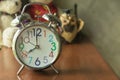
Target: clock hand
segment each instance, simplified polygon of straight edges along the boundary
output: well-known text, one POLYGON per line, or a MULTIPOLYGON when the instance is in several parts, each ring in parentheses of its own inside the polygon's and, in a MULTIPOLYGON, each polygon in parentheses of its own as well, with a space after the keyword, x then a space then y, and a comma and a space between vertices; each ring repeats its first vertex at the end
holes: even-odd
POLYGON ((32 48, 34 49, 30 49, 28 53, 30 53, 36 49, 36 47, 32 48))
POLYGON ((40 46, 38 45, 34 46, 37 48, 35 49, 40 49, 40 46))
POLYGON ((39 49, 40 47, 38 43, 38 39, 36 35, 36 46, 35 44, 36 49, 39 49))
POLYGON ((28 53, 30 53, 36 49, 40 49, 39 45, 36 45, 34 48, 29 50, 28 53))
POLYGON ((36 45, 38 45, 38 39, 36 35, 36 45))

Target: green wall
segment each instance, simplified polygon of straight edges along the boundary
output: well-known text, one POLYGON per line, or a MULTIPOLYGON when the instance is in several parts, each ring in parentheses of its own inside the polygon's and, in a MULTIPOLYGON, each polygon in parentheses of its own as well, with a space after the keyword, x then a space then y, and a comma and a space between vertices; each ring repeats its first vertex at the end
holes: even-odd
POLYGON ((54 0, 56 5, 61 8, 73 8, 74 3, 77 3, 78 5, 78 9, 79 17, 83 19, 85 21, 85 25, 83 30, 81 31, 85 34, 90 38, 97 48, 103 57, 110 65, 113 69, 119 76, 120 78, 120 0, 54 0))

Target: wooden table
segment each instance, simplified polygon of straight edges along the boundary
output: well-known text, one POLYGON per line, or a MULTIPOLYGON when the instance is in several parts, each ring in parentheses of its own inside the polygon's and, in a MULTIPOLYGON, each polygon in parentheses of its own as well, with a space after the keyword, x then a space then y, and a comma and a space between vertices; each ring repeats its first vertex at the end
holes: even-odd
MULTIPOLYGON (((23 80, 119 80, 115 73, 113 71, 109 66, 103 59, 99 53, 96 49, 94 45, 89 41, 84 40, 82 41, 77 43, 71 44, 63 44, 62 49, 60 56, 56 62, 55 62, 54 66, 58 69, 60 73, 58 74, 55 73, 52 69, 53 68, 49 68, 42 71, 35 71, 25 68, 23 70, 20 74, 20 76, 22 79, 23 80)), ((13 56, 11 48, 9 48, 3 47, 1 51, 0 52, 0 80, 17 80, 16 74, 20 66, 13 56)))

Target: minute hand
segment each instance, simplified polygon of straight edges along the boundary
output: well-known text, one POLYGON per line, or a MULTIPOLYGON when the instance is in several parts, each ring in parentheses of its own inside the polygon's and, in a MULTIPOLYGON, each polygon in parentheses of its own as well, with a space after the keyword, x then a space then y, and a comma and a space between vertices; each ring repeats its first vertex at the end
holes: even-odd
POLYGON ((40 49, 40 45, 38 43, 38 37, 36 35, 36 49, 40 49))
POLYGON ((36 45, 38 45, 38 37, 36 35, 36 45))

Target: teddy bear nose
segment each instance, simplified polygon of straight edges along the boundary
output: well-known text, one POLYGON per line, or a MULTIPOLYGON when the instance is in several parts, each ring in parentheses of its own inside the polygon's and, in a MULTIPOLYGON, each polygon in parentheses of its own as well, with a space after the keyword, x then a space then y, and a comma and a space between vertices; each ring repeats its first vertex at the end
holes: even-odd
POLYGON ((18 2, 16 0, 15 5, 18 6, 18 2))

